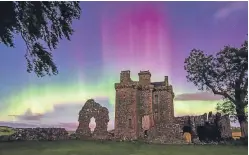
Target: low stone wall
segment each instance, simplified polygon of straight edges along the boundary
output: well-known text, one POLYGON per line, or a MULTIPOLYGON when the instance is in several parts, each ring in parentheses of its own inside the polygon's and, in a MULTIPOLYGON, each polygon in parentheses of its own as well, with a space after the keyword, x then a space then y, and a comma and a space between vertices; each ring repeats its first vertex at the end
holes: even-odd
POLYGON ((162 124, 157 124, 156 127, 154 127, 149 130, 148 131, 148 137, 144 139, 147 140, 149 142, 153 143, 170 144, 176 144, 185 143, 182 136, 181 129, 179 124, 166 124, 160 123, 162 124))
POLYGON ((16 130, 15 128, 15 133, 9 136, 8 135, 8 140, 12 141, 19 140, 54 140, 66 140, 69 138, 68 133, 64 128, 17 128, 16 130))

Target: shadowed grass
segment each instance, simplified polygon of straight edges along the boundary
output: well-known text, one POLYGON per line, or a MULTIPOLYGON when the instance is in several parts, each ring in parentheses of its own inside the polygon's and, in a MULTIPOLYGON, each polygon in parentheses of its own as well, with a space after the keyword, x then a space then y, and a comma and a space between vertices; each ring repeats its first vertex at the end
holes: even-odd
POLYGON ((209 145, 204 146, 198 145, 156 145, 139 143, 111 142, 106 142, 100 143, 102 142, 84 141, 75 141, 67 141, 39 142, 35 141, 23 142, 0 143, 0 155, 247 155, 247 147, 237 146, 231 146, 209 145))

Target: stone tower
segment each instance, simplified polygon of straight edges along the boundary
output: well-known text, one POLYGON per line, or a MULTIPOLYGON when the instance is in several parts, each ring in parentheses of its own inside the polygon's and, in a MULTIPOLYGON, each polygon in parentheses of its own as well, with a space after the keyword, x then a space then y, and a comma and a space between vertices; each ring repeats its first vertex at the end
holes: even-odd
POLYGON ((153 110, 155 118, 154 119, 156 123, 158 123, 163 122, 168 124, 173 122, 174 120, 174 107, 173 103, 174 95, 172 85, 169 85, 168 78, 166 75, 163 82, 157 82, 151 83, 154 85, 153 94, 153 110))
POLYGON ((115 137, 123 139, 136 139, 140 137, 144 137, 144 134, 152 128, 162 123, 167 124, 172 123, 174 119, 174 111, 173 102, 174 94, 172 88, 172 86, 168 84, 168 78, 166 75, 164 81, 160 82, 151 82, 151 73, 148 71, 141 71, 138 73, 139 81, 132 81, 130 77, 130 71, 121 71, 120 76, 120 82, 115 84, 116 93, 115 114, 115 137))
POLYGON ((116 94, 115 113, 115 137, 117 138, 121 138, 121 139, 125 138, 132 139, 130 138, 136 139, 137 135, 137 101, 136 82, 133 82, 130 77, 130 71, 122 71, 120 74, 120 83, 115 83, 116 94))
POLYGON ((138 85, 137 93, 138 97, 137 105, 138 109, 138 129, 139 137, 143 137, 145 131, 150 129, 150 128, 154 126, 153 112, 152 103, 153 91, 154 87, 151 83, 151 73, 148 71, 140 71, 138 74, 139 78, 138 85))

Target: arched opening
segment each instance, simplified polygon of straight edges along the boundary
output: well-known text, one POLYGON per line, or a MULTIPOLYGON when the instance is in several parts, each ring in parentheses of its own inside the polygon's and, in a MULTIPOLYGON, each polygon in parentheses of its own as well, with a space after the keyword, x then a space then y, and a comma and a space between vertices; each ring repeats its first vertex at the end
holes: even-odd
POLYGON ((96 125, 95 118, 93 116, 90 120, 89 125, 89 127, 91 131, 91 133, 93 133, 96 127, 96 125))
POLYGON ((185 127, 184 125, 182 129, 183 131, 183 137, 187 143, 191 143, 192 141, 192 130, 191 126, 187 125, 185 125, 185 127))
POLYGON ((142 117, 142 128, 143 130, 147 130, 150 129, 150 120, 149 115, 146 115, 142 117))
POLYGON ((192 130, 191 126, 186 125, 184 126, 183 127, 182 131, 183 129, 183 133, 187 132, 191 133, 192 131, 192 130))

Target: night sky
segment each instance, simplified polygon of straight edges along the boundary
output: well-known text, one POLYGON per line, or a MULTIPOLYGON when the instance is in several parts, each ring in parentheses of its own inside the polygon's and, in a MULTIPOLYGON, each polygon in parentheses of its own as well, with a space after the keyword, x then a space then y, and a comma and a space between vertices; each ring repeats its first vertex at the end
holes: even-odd
POLYGON ((39 78, 33 73, 26 73, 26 61, 24 57, 26 46, 20 37, 16 35, 15 48, 8 48, 0 44, 1 55, 0 60, 0 125, 10 125, 16 127, 33 127, 37 126, 50 127, 64 127, 70 130, 74 130, 78 123, 78 113, 87 99, 93 98, 99 103, 109 109, 110 118, 109 129, 113 129, 115 96, 114 82, 119 82, 120 70, 131 70, 132 80, 138 80, 138 71, 143 70, 149 70, 152 75, 152 81, 163 81, 165 75, 169 76, 169 80, 172 85, 176 96, 174 102, 176 116, 201 114, 214 110, 216 104, 221 101, 221 97, 198 91, 192 83, 187 82, 184 67, 184 59, 189 56, 191 49, 195 48, 203 50, 209 54, 214 54, 227 45, 238 47, 247 39, 248 29, 248 2, 81 2, 82 13, 81 19, 73 22, 74 33, 70 41, 62 40, 55 51, 52 52, 60 73, 56 76, 39 78))

